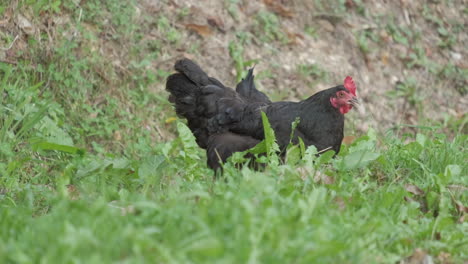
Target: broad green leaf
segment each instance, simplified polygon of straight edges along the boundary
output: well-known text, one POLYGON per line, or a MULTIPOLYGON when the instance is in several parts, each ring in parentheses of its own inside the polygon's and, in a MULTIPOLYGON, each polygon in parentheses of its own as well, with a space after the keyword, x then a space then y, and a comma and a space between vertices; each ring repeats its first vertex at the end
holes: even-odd
POLYGON ((428 210, 432 210, 433 211, 437 210, 438 206, 439 206, 440 194, 434 191, 430 191, 425 195, 425 199, 427 204, 428 210))
POLYGON ((46 106, 42 106, 38 111, 34 113, 29 116, 29 115, 25 118, 20 129, 19 130, 17 134, 18 139, 19 138, 25 135, 25 133, 29 132, 40 120, 46 116, 46 111, 47 113, 48 107, 46 106))
POLYGON ((223 252, 223 244, 215 237, 208 237, 199 239, 193 241, 193 243, 186 248, 183 249, 194 254, 199 254, 205 256, 218 256, 222 254, 223 252))
POLYGON ((4 142, 0 143, 0 158, 3 155, 7 157, 13 157, 15 154, 12 148, 12 144, 9 142, 4 142))
POLYGON ((314 167, 314 163, 317 158, 317 148, 313 145, 309 146, 308 146, 303 156, 302 155, 302 160, 306 165, 306 166, 311 168, 314 167))
POLYGON ((250 151, 246 151, 244 152, 237 152, 233 153, 233 154, 230 158, 230 160, 234 163, 238 164, 239 163, 243 163, 247 161, 246 157, 245 159, 245 154, 250 151))
POLYGON ((444 187, 447 184, 451 182, 454 178, 459 176, 461 173, 461 167, 458 165, 453 164, 451 165, 447 165, 445 168, 445 169, 444 173, 439 173, 437 179, 438 177, 438 182, 440 187, 444 187))
POLYGON ((40 136, 44 138, 47 142, 63 145, 73 146, 74 145, 73 140, 68 133, 58 126, 56 122, 50 118, 46 116, 40 121, 40 125, 36 126, 41 132, 40 131, 40 136))
POLYGON ((377 140, 377 131, 373 128, 372 127, 368 129, 367 136, 368 136, 370 140, 375 141, 377 140))
POLYGON ((46 150, 51 150, 58 151, 66 153, 84 155, 85 151, 86 150, 82 149, 72 146, 58 144, 54 143, 36 139, 31 141, 33 148, 37 149, 46 150))
POLYGON ((423 147, 420 143, 416 142, 411 142, 407 144, 401 149, 403 150, 407 150, 409 154, 410 153, 412 154, 410 155, 417 157, 422 152, 424 148, 423 147))
POLYGON ((450 34, 445 28, 441 27, 437 28, 438 33, 442 36, 448 36, 450 34))
POLYGON ((195 138, 190 130, 184 123, 180 122, 178 122, 177 125, 177 130, 179 134, 179 136, 182 141, 182 143, 184 147, 184 149, 195 149, 197 148, 197 144, 196 143, 195 138))
POLYGON ((461 173, 461 168, 460 166, 455 164, 450 164, 452 165, 447 165, 445 169, 445 173, 444 174, 451 179, 451 178, 459 176, 461 173))
POLYGON ((297 145, 293 145, 288 148, 286 156, 286 162, 291 165, 294 165, 298 163, 301 159, 301 150, 299 146, 297 145))
POLYGON ((255 161, 259 163, 268 163, 269 160, 267 156, 259 156, 255 161))
POLYGON ((347 170, 355 169, 358 168, 366 166, 366 165, 372 161, 376 160, 381 155, 378 153, 373 152, 369 151, 361 150, 359 151, 351 152, 346 156, 343 159, 341 163, 342 163, 342 169, 347 170))
POLYGON ((154 183, 155 186, 158 186, 160 184, 161 178, 163 174, 160 170, 164 168, 164 164, 165 158, 163 155, 151 155, 153 156, 146 157, 141 163, 138 169, 138 176, 142 179, 148 183, 154 183))
POLYGON ((349 147, 349 152, 353 152, 363 150, 373 150, 375 147, 376 142, 372 140, 358 140, 355 145, 353 143, 353 145, 349 147))
POLYGON ((156 173, 164 161, 165 160, 164 156, 160 155, 155 155, 147 157, 146 157, 141 163, 138 170, 138 176, 142 178, 145 178, 154 176, 158 173, 156 173))
MULTIPOLYGON (((115 158, 107 160, 106 161, 107 164, 111 165, 112 165, 112 168, 117 169, 124 169, 129 167, 130 166, 130 162, 127 158, 121 157, 117 158, 115 158)), ((105 165, 107 166, 109 165, 105 165)))
POLYGON ((267 154, 270 158, 270 155, 275 154, 279 151, 279 147, 276 141, 274 130, 272 129, 270 124, 268 118, 264 112, 261 113, 262 117, 262 121, 264 130, 265 140, 265 146, 267 154))
POLYGON ((418 142, 423 148, 426 144, 427 138, 425 135, 421 134, 418 133, 416 136, 416 142, 418 142))
POLYGON ((302 138, 299 137, 298 140, 299 140, 299 144, 301 152, 301 156, 303 157, 305 155, 306 151, 306 147, 304 141, 303 142, 302 138))
POLYGON ((255 146, 249 150, 248 149, 248 153, 257 154, 262 154, 267 153, 266 142, 267 141, 263 140, 255 146))
POLYGON ((317 164, 324 164, 330 161, 334 157, 335 153, 332 149, 321 154, 320 155, 317 159, 317 164))
POLYGON ((263 130, 265 134, 265 141, 264 139, 265 148, 268 158, 273 164, 279 164, 279 163, 277 152, 278 154, 280 150, 278 144, 277 142, 276 144, 275 132, 271 127, 270 123, 268 120, 268 118, 264 112, 262 112, 262 116, 263 130))
POLYGON ((198 155, 198 153, 199 149, 195 140, 195 138, 190 130, 184 123, 180 122, 177 123, 177 128, 184 150, 181 154, 184 158, 189 158, 193 160, 197 160, 201 158, 198 155))

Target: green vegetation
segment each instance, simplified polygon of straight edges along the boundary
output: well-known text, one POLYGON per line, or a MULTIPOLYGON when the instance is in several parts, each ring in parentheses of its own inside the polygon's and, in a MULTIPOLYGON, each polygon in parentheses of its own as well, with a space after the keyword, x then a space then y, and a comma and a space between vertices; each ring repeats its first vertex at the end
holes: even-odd
POLYGON ((424 97, 419 94, 418 85, 417 80, 413 78, 409 78, 403 82, 398 83, 395 90, 388 92, 389 97, 394 98, 404 98, 406 103, 401 111, 405 111, 408 107, 416 109, 418 116, 423 120, 424 105, 422 104, 424 97))
POLYGON ((255 20, 256 32, 262 32, 259 38, 263 42, 269 42, 277 40, 283 43, 287 43, 288 39, 285 33, 281 30, 279 20, 277 16, 271 12, 261 11, 256 15, 255 20))
POLYGON ((315 79, 320 81, 324 81, 328 79, 328 73, 324 70, 318 65, 316 64, 309 64, 307 65, 298 65, 298 73, 304 78, 311 77, 315 79))
MULTIPOLYGON (((184 34, 170 16, 138 14, 133 1, 85 1, 79 6, 73 0, 27 1, 19 2, 10 16, 15 17, 21 10, 33 25, 46 25, 53 16, 55 28, 15 39, 18 32, 7 30, 0 32, 0 46, 5 49, 14 43, 10 56, 0 49, 0 263, 294 263, 394 263, 412 254, 417 247, 423 249, 438 262, 448 259, 454 263, 461 263, 468 258, 468 226, 466 220, 466 206, 468 202, 467 153, 466 116, 458 119, 449 116, 443 124, 411 127, 416 133, 405 134, 403 129, 385 134, 372 130, 345 146, 335 160, 329 152, 316 158, 316 149, 291 145, 284 163, 277 155, 273 132, 267 129, 265 142, 262 146, 268 155, 257 160, 268 165, 260 172, 244 166, 240 170, 237 163, 245 162, 240 154, 224 166, 224 177, 213 180, 213 172, 206 167, 204 152, 199 149, 185 124, 174 117, 174 112, 161 88, 169 72, 153 62, 167 60, 167 51, 184 46, 184 34), (151 21, 137 25, 136 21, 151 21), (22 45, 27 48, 13 50, 22 45)), ((244 57, 245 46, 252 45, 250 33, 239 33, 229 46, 231 59, 239 79, 256 61, 244 57)), ((256 16, 258 25, 267 28, 263 41, 283 41, 284 35, 274 14, 265 11, 256 16)), ((408 77, 391 96, 403 98, 414 108, 422 107, 418 82, 408 77)), ((454 79, 459 85, 461 94, 466 94, 466 71, 450 63, 438 72, 438 78, 454 79)), ((318 80, 328 79, 330 75, 319 65, 298 65, 297 73, 318 80)), ((363 52, 376 42, 369 30, 360 35, 363 52)), ((455 42, 441 28, 442 48, 449 48, 455 42)), ((228 0, 226 4, 231 15, 238 13, 238 0, 228 0)), ((390 29, 394 37, 409 37, 400 28, 390 29)), ((0 3, 0 14, 11 9, 7 4, 0 3)), ((189 10, 180 8, 179 16, 186 16, 189 10)), ((325 1, 313 1, 323 3, 323 11, 330 10, 325 1)), ((339 12, 344 12, 344 1, 340 1, 339 12)), ((191 47, 198 47, 200 43, 194 40, 191 47)))
MULTIPOLYGON (((414 247, 424 248, 436 256, 446 251, 455 260, 467 257, 466 223, 458 223, 462 215, 459 206, 467 202, 466 183, 466 135, 449 140, 442 134, 431 132, 398 138, 392 135, 379 139, 373 131, 345 147, 336 160, 327 154, 316 158, 314 148, 299 151, 291 147, 286 164, 278 163, 272 133, 267 137, 268 165, 266 171, 256 172, 245 167, 239 171, 230 163, 226 164, 224 179, 212 180, 212 173, 204 165, 204 154, 198 149, 190 132, 184 124, 177 123, 179 138, 168 142, 155 144, 140 151, 140 155, 104 154, 85 153, 72 145, 64 130, 52 125, 50 109, 39 104, 31 109, 27 106, 39 86, 28 88, 30 94, 16 96, 13 91, 25 88, 11 77, 5 81, 9 101, 3 102, 4 110, 14 112, 15 119, 2 119, 4 129, 0 135, 13 140, 3 140, 2 151, 0 217, 0 253, 3 262, 23 263, 34 262, 57 263, 81 261, 95 263, 118 261, 134 262, 149 261, 178 263, 186 261, 244 263, 251 261, 274 263, 346 262, 350 263, 377 262, 391 263, 410 253, 414 247), (42 138, 43 145, 35 144, 37 137, 42 138), (46 130, 41 124, 49 124, 46 130)), ((135 145, 153 144, 144 138, 134 141, 135 145)))

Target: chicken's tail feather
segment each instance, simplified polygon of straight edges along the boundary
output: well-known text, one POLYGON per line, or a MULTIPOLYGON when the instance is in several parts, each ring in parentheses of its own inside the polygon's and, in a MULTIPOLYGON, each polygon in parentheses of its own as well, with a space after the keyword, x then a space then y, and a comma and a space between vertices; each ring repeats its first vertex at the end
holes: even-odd
POLYGON ((210 79, 206 73, 201 69, 201 67, 194 62, 188 59, 184 58, 184 59, 179 60, 176 62, 174 67, 176 71, 177 71, 183 74, 194 83, 199 86, 203 86, 211 84, 210 79))
POLYGON ((196 138, 198 145, 202 148, 206 148, 208 138, 207 129, 206 131, 207 122, 206 118, 198 114, 197 103, 200 92, 200 88, 195 84, 185 75, 181 73, 176 73, 169 76, 166 83, 166 89, 170 94, 169 101, 174 104, 177 115, 188 120, 188 126, 196 138))
POLYGON ((255 89, 254 81, 254 77, 253 72, 254 68, 250 68, 248 72, 246 77, 241 80, 237 85, 236 87, 236 91, 240 94, 245 97, 250 97, 250 95, 252 91, 252 89, 255 89))
POLYGON ((203 148, 207 147, 209 133, 208 128, 208 119, 216 113, 216 100, 219 95, 224 93, 225 88, 222 83, 214 78, 210 77, 194 62, 185 58, 176 62, 174 67, 177 72, 169 76, 166 83, 166 89, 170 94, 169 101, 174 104, 177 115, 186 119, 189 127, 196 138, 198 145, 203 148), (211 93, 210 87, 218 87, 219 89, 211 93))
POLYGON ((175 104, 177 114, 186 118, 190 118, 195 113, 196 101, 198 87, 194 84, 184 75, 180 73, 176 73, 169 76, 166 83, 166 91, 170 92, 169 101, 175 104))
POLYGON ((271 103, 271 102, 267 96, 263 93, 257 90, 254 82, 254 78, 255 76, 253 74, 254 68, 250 68, 248 72, 246 77, 240 82, 237 84, 236 88, 236 92, 246 99, 251 102, 264 103, 271 103))

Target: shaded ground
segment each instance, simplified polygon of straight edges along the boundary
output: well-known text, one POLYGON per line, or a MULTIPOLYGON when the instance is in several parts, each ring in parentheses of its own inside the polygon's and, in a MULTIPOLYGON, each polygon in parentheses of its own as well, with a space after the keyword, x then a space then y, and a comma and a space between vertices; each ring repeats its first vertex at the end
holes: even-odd
MULTIPOLYGON (((421 4, 413 1, 346 1, 345 5, 323 1, 241 1, 237 4, 218 1, 190 1, 175 1, 167 6, 160 5, 155 13, 169 14, 189 5, 187 15, 180 19, 176 17, 172 22, 182 28, 194 29, 191 24, 199 25, 190 33, 184 32, 181 39, 182 47, 178 52, 168 51, 168 61, 162 65, 169 70, 174 57, 188 56, 196 60, 211 74, 232 85, 236 82, 228 46, 233 43, 243 46, 243 60, 255 60, 262 90, 270 94, 278 93, 280 99, 292 99, 303 98, 319 90, 341 82, 345 75, 351 75, 358 81, 360 97, 366 102, 367 116, 352 115, 358 129, 365 130, 369 125, 385 129, 398 124, 416 124, 426 118, 441 120, 450 117, 457 119, 466 115, 467 96, 466 47, 468 43, 467 33, 462 30, 466 23, 466 10, 461 8, 462 2, 447 4, 435 1, 431 3, 421 4), (199 46, 195 53, 190 50, 193 45, 199 46)), ((152 4, 143 2, 143 7, 152 4)))

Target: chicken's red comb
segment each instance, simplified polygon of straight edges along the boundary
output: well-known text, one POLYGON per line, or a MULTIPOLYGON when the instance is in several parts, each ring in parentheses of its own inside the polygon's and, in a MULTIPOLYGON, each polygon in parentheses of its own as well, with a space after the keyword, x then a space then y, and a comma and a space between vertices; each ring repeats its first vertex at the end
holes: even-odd
POLYGON ((356 86, 353 79, 351 78, 353 77, 347 76, 344 81, 344 87, 349 91, 355 96, 356 96, 356 86))

